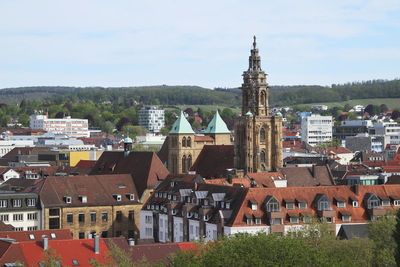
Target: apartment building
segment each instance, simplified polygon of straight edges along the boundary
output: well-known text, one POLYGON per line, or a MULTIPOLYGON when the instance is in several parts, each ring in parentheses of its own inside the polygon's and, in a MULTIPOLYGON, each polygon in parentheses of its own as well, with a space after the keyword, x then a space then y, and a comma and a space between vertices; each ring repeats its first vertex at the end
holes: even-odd
POLYGON ((154 106, 152 107, 142 108, 139 112, 139 126, 145 127, 149 132, 159 133, 162 128, 163 128, 165 124, 164 121, 164 110, 158 108, 154 106))
POLYGON ((176 242, 196 240, 202 238, 211 241, 222 235, 228 236, 233 234, 242 232, 254 234, 260 231, 283 234, 303 228, 316 220, 326 222, 330 230, 337 235, 342 225, 365 224, 369 221, 385 215, 388 211, 400 208, 400 185, 371 185, 300 187, 263 188, 247 188, 178 182, 167 180, 157 188, 152 196, 143 207, 140 214, 141 239, 151 239, 157 242, 176 242))
POLYGON ((35 114, 30 116, 30 129, 42 129, 48 132, 59 134, 64 134, 70 137, 91 137, 88 129, 88 119, 76 119, 69 116, 62 118, 48 118, 48 115, 39 115, 35 114))
POLYGON ((332 127, 333 125, 332 120, 332 116, 322 116, 314 114, 308 117, 303 117, 301 125, 301 140, 306 142, 312 146, 314 146, 320 143, 328 142, 332 140, 332 127))

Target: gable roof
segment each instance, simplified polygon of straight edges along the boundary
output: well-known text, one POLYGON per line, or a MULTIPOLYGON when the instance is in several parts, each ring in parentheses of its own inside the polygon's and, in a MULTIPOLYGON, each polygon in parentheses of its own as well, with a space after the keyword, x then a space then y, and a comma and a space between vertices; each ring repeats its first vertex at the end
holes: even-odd
POLYGON ((130 194, 134 194, 136 202, 138 199, 136 189, 131 177, 129 174, 120 174, 118 175, 79 176, 59 177, 50 177, 46 178, 40 192, 40 197, 42 202, 45 207, 53 207, 68 206, 72 207, 81 206, 120 205, 135 202, 130 200, 130 194), (121 199, 119 202, 112 196, 116 194, 121 195, 121 199), (66 203, 64 197, 71 197, 71 203, 66 203), (86 203, 82 203, 80 196, 86 196, 86 203))
POLYGON ((349 225, 343 224, 340 229, 338 233, 338 236, 342 239, 346 239, 348 240, 356 237, 361 238, 367 238, 368 236, 368 229, 367 224, 347 224, 349 225))
POLYGON ((253 182, 253 187, 267 187, 274 188, 275 186, 274 180, 286 180, 285 176, 280 172, 261 172, 259 173, 247 173, 246 176, 247 177, 253 182))
POLYGON ((234 166, 234 145, 205 145, 194 163, 190 169, 191 171, 195 171, 202 176, 206 178, 215 178, 222 177, 226 169, 233 168, 234 166))
POLYGON ((16 240, 17 242, 37 240, 41 241, 42 240, 42 236, 44 235, 48 236, 49 240, 57 240, 72 239, 72 237, 71 233, 69 229, 54 229, 52 230, 47 230, 25 231, 4 231, 0 232, 0 238, 8 238, 16 240), (32 240, 30 235, 32 235, 33 239, 32 240))
POLYGON ((333 181, 329 170, 327 166, 315 166, 311 167, 285 167, 280 170, 286 177, 288 187, 293 187, 314 186, 333 185, 333 181))
POLYGON ((93 167, 89 175, 112 174, 131 174, 133 180, 135 184, 138 194, 141 196, 146 189, 154 187, 158 181, 165 179, 169 172, 158 157, 154 152, 142 152, 134 151, 130 152, 128 156, 124 158, 124 152, 105 151, 93 167))
POLYGON ((194 134, 194 132, 190 124, 185 117, 182 110, 181 110, 178 118, 174 123, 172 126, 170 132, 169 130, 169 134, 194 134))
POLYGON ((85 168, 89 169, 93 167, 95 165, 96 161, 94 160, 80 160, 75 166, 75 167, 80 168, 85 168))
POLYGON ((231 133, 227 127, 225 123, 222 119, 219 114, 218 109, 217 109, 215 114, 213 118, 210 123, 209 123, 207 128, 205 131, 206 134, 229 134, 231 133))

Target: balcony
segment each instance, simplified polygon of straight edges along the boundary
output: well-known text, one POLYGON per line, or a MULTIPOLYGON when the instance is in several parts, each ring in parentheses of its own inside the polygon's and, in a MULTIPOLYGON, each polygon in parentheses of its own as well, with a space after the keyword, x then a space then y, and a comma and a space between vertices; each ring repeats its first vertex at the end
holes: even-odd
POLYGON ((275 211, 271 212, 266 213, 268 214, 268 218, 272 219, 277 218, 284 218, 284 212, 282 211, 275 211))
POLYGON ((270 232, 273 233, 282 233, 283 235, 284 231, 284 225, 282 224, 280 225, 271 225, 270 228, 270 232))

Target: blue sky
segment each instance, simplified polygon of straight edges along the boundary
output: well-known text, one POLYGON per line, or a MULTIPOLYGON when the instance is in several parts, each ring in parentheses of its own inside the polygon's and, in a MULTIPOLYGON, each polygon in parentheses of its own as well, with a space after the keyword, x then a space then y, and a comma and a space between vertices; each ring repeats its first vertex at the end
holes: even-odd
POLYGON ((312 0, 294 1, 237 1, 231 0, 203 1, 150 1, 54 0, 43 1, 1 0, 0 7, 0 88, 38 85, 95 86, 133 86, 165 84, 170 85, 197 85, 210 88, 217 87, 239 87, 242 82, 241 74, 248 66, 248 58, 252 43, 252 36, 256 34, 262 60, 262 67, 269 75, 270 85, 318 84, 323 85, 375 79, 387 79, 400 78, 400 0, 363 1, 359 0, 333 1, 312 0))

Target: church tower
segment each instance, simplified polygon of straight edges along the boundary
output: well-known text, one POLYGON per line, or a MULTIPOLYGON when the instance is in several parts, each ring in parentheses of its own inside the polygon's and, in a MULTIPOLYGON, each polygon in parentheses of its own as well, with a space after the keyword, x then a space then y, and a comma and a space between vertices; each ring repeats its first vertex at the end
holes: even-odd
POLYGON ((282 117, 269 115, 268 104, 268 92, 267 75, 261 68, 261 60, 258 49, 256 45, 256 38, 254 35, 253 49, 251 49, 251 54, 249 58, 249 69, 243 73, 242 96, 242 115, 235 123, 235 168, 239 169, 243 169, 245 173, 250 172, 274 171, 282 167, 282 117))

